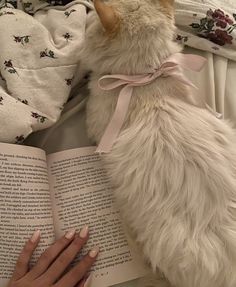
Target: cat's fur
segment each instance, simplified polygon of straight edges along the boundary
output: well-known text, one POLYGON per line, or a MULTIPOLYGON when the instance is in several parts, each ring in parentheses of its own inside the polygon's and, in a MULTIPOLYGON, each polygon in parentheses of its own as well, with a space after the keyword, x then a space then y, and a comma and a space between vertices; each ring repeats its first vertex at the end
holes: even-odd
MULTIPOLYGON (((172 78, 159 78, 149 85, 135 88, 125 123, 112 151, 104 157, 104 162, 113 184, 115 196, 125 221, 153 270, 153 274, 161 270, 169 281, 171 286, 180 287, 236 287, 236 135, 232 128, 223 120, 219 120, 206 110, 195 106, 190 90, 180 82, 172 78)), ((161 62, 170 55, 180 51, 179 46, 172 41, 174 33, 173 8, 173 0, 109 0, 106 5, 113 7, 119 21, 111 31, 105 31, 96 13, 91 16, 87 32, 83 57, 84 62, 92 72, 90 84, 91 93, 87 104, 87 121, 89 136, 98 143, 106 128, 114 111, 120 89, 106 92, 99 89, 96 81, 105 74, 138 74, 150 71, 150 67, 159 67, 161 62)), ((167 286, 165 281, 154 281, 149 286, 167 286)))

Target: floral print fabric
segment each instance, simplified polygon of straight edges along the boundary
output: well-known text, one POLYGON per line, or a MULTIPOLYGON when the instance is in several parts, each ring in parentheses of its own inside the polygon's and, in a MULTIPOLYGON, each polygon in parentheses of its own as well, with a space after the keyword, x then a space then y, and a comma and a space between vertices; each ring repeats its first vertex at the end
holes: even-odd
POLYGON ((202 18, 199 23, 193 23, 189 26, 197 30, 199 36, 201 36, 209 40, 218 45, 223 46, 227 44, 233 44, 233 38, 232 34, 234 30, 235 28, 236 30, 236 14, 233 14, 233 17, 226 14, 222 10, 218 9, 213 11, 214 10, 210 9, 207 12, 206 17, 202 18))
POLYGON ((73 1, 65 6, 61 3, 38 0, 29 0, 15 1, 11 0, 6 2, 0 1, 0 113, 0 142, 18 143, 22 143, 27 136, 33 131, 44 129, 54 124, 58 119, 65 103, 69 96, 74 75, 78 64, 80 47, 83 43, 87 13, 87 8, 92 8, 92 5, 87 0, 79 1, 73 1))
POLYGON ((178 28, 176 38, 177 41, 185 45, 217 54, 236 61, 236 1, 226 0, 216 0, 212 1, 208 0, 202 1, 204 0, 176 0, 176 23, 178 28))

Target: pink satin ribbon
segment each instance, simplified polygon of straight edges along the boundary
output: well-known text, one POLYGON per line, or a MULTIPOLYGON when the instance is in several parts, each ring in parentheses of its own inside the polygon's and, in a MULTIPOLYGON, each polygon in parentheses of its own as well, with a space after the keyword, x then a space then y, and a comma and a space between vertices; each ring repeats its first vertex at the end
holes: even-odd
MULTIPOLYGON (((98 84, 101 89, 106 91, 115 89, 119 87, 123 87, 120 92, 117 103, 115 111, 96 150, 97 153, 109 153, 114 143, 118 136, 123 125, 128 111, 129 105, 133 92, 133 88, 135 87, 148 85, 158 78, 161 77, 167 77, 171 76, 186 85, 196 88, 194 84, 185 77, 181 70, 183 68, 194 71, 199 72, 203 67, 206 61, 206 59, 200 56, 188 54, 177 53, 170 56, 157 70, 156 68, 154 72, 141 75, 127 76, 129 75, 108 75, 103 77, 99 79, 98 84), (105 80, 115 80, 110 83, 104 83, 105 80)), ((206 108, 210 110, 217 118, 222 118, 221 114, 214 112, 210 107, 206 105, 206 108)))

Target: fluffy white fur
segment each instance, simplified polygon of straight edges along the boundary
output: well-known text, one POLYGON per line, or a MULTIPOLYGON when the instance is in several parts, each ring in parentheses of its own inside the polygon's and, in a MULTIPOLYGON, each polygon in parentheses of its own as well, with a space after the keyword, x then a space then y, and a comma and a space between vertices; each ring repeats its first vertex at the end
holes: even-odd
MULTIPOLYGON (((205 109, 197 107, 197 103, 186 86, 172 78, 160 78, 148 86, 135 88, 125 124, 111 152, 104 157, 104 162, 114 187, 114 192, 124 219, 137 243, 141 248, 152 269, 153 277, 147 286, 162 287, 166 286, 185 287, 236 287, 236 136, 234 131, 225 121, 217 119, 205 109), (159 269, 169 281, 153 280, 159 269)), ((106 2, 115 9, 120 19, 120 26, 114 35, 108 35, 104 30, 95 11, 90 18, 83 57, 85 63, 92 72, 90 86, 91 92, 87 107, 87 124, 90 137, 98 143, 114 111, 120 89, 107 92, 101 91, 97 85, 98 78, 106 74, 135 74, 144 73, 152 67, 158 67, 163 60, 180 49, 172 40, 174 32, 174 24, 171 9, 164 6, 172 0, 111 0, 106 2)))

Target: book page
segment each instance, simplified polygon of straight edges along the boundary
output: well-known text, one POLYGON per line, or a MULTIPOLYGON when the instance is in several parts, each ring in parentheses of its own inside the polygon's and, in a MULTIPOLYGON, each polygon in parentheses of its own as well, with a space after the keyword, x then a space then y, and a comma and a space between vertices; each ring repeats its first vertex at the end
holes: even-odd
POLYGON ((5 286, 11 276, 16 263, 17 258, 25 243, 36 230, 40 230, 42 234, 40 244, 35 253, 34 261, 45 248, 55 240, 49 188, 46 160, 46 155, 42 150, 34 148, 0 143, 0 287, 5 286))
POLYGON ((94 147, 90 147, 71 150, 50 155, 47 157, 50 183, 54 215, 55 232, 57 237, 61 236, 68 229, 75 228, 78 230, 85 225, 88 225, 90 230, 90 238, 85 250, 86 251, 95 246, 99 246, 101 251, 98 259, 92 269, 93 277, 90 287, 105 287, 124 282, 143 276, 145 272, 136 255, 130 250, 122 225, 119 212, 115 207, 112 190, 105 172, 102 167, 101 161, 98 155, 94 154, 94 147))

